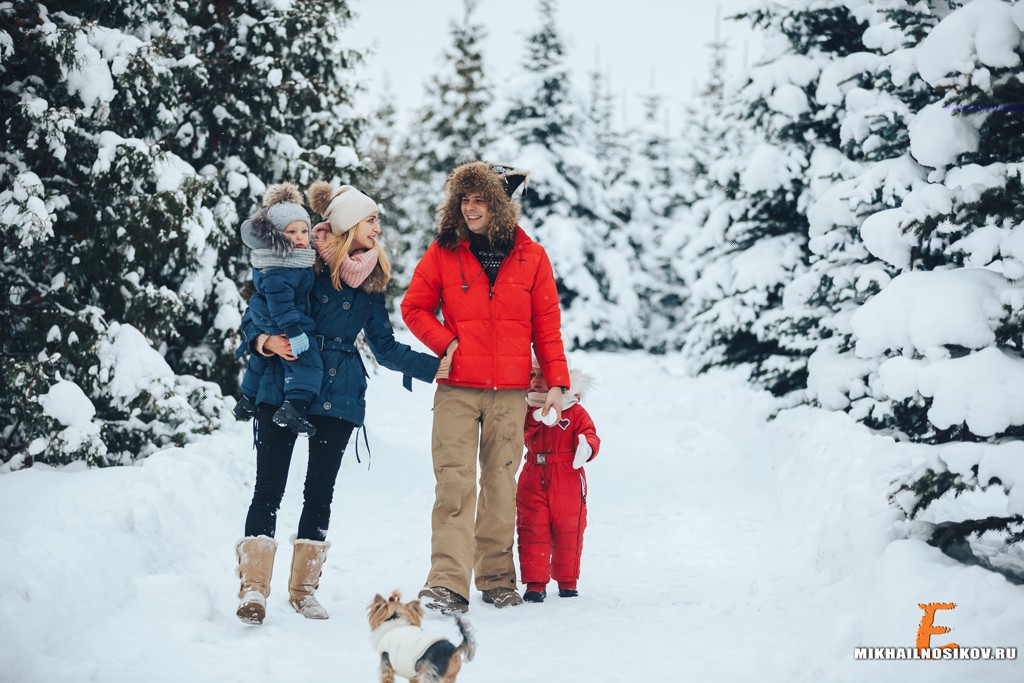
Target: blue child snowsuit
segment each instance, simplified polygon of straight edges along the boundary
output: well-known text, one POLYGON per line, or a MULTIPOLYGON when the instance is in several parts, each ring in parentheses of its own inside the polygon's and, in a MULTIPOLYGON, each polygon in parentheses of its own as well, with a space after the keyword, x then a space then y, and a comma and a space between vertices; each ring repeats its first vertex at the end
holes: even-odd
MULTIPOLYGON (((252 250, 254 292, 249 299, 251 318, 259 333, 273 335, 284 334, 291 339, 305 333, 310 337, 310 348, 298 355, 295 361, 283 361, 285 399, 307 402, 319 394, 323 372, 322 360, 319 351, 312 342, 314 323, 310 315, 309 295, 314 281, 312 266, 315 260, 315 252, 311 249, 282 248, 279 231, 266 217, 265 211, 260 211, 242 225, 243 240, 252 250)), ((267 370, 270 359, 251 353, 242 382, 242 394, 255 400, 261 379, 267 370)))

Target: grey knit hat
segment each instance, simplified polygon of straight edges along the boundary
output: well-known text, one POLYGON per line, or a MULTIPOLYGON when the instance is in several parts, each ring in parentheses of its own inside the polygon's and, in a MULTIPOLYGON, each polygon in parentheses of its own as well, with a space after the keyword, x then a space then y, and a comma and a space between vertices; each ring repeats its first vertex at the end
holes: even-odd
POLYGON ((275 225, 281 231, 285 230, 290 223, 297 221, 304 221, 309 229, 313 228, 308 213, 300 204, 289 202, 282 202, 271 205, 267 210, 267 216, 275 225))
POLYGON ((268 187, 264 195, 262 208, 245 221, 240 228, 241 238, 245 245, 253 249, 269 248, 280 254, 291 252, 291 243, 282 233, 292 222, 303 221, 311 230, 312 224, 308 213, 302 205, 302 195, 293 183, 281 183, 268 187))

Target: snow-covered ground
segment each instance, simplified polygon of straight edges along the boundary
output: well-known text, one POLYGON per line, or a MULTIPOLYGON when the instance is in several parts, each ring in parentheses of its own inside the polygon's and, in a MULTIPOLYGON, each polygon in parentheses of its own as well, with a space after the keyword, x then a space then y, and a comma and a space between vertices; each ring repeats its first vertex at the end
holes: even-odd
MULTIPOLYGON (((477 659, 463 669, 463 681, 813 681, 1024 681, 1024 590, 983 569, 959 565, 919 540, 902 540, 900 520, 885 498, 890 482, 919 451, 869 434, 842 414, 802 408, 774 414, 771 396, 751 391, 735 373, 686 378, 674 358, 580 353, 575 359, 600 382, 586 403, 604 440, 600 457, 588 467, 590 512, 579 598, 497 611, 473 596, 469 616, 479 641, 477 659), (956 602, 934 620, 955 630, 933 638, 933 645, 1018 647, 1017 661, 854 661, 855 646, 913 647, 922 612, 917 603, 956 602)), ((368 426, 373 466, 358 465, 349 447, 338 483, 330 539, 333 543, 319 596, 333 617, 327 622, 305 621, 286 604, 289 549, 279 551, 266 624, 246 627, 235 618, 234 542, 240 535, 254 475, 250 425, 236 425, 181 449, 158 452, 139 467, 59 471, 39 466, 0 477, 0 680, 7 683, 375 681, 377 658, 369 644, 365 608, 374 594, 398 588, 413 597, 426 576, 433 486, 429 455, 430 389, 419 383, 413 395, 402 391, 399 376, 382 370, 371 382, 368 426)), ((304 454, 299 450, 279 522, 279 539, 287 539, 297 524, 304 454)), ((430 626, 455 632, 448 620, 431 615, 430 626)))

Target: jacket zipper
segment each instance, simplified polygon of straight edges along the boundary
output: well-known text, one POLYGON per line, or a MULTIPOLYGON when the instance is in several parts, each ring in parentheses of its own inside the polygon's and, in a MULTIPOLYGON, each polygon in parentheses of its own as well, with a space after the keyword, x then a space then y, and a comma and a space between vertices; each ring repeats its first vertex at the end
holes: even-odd
MULTIPOLYGON (((491 320, 492 340, 492 382, 494 390, 499 390, 496 385, 497 371, 497 342, 496 319, 493 301, 495 284, 490 283, 490 279, 488 277, 489 291, 489 304, 491 320)), ((495 283, 496 283, 506 262, 508 262, 518 248, 515 245, 499 266, 498 271, 495 276, 495 283)))
MULTIPOLYGON (((488 300, 490 313, 492 336, 492 383, 494 391, 499 389, 496 385, 497 369, 497 355, 496 350, 497 344, 496 319, 493 301, 494 293, 494 286, 488 276, 488 300)), ((514 252, 518 250, 518 246, 515 245, 499 266, 499 269, 495 276, 495 284, 499 276, 504 265, 512 256, 514 252)), ((460 271, 463 281, 463 290, 467 291, 470 284, 465 282, 465 275, 462 271, 461 257, 459 260, 460 271)), ((460 250, 464 246, 471 256, 479 263, 479 261, 468 246, 460 245, 460 250)), ((484 270, 481 263, 481 273, 484 270)))
MULTIPOLYGON (((493 301, 494 290, 494 286, 488 278, 489 286, 489 305, 491 322, 492 338, 492 384, 494 384, 494 390, 499 389, 496 385, 497 371, 497 345, 496 318, 493 301)), ((495 283, 500 273, 501 268, 499 265, 499 270, 495 277, 495 283)))

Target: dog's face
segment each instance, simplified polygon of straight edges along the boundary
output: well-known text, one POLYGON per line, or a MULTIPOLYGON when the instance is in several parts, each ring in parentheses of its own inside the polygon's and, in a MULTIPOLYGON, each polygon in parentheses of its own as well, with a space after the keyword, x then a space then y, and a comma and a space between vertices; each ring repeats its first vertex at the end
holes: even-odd
POLYGON ((371 630, 376 630, 380 625, 389 620, 403 617, 412 625, 417 627, 421 625, 423 613, 419 599, 405 603, 401 603, 401 593, 396 590, 386 599, 378 593, 368 607, 369 613, 368 618, 371 630))

